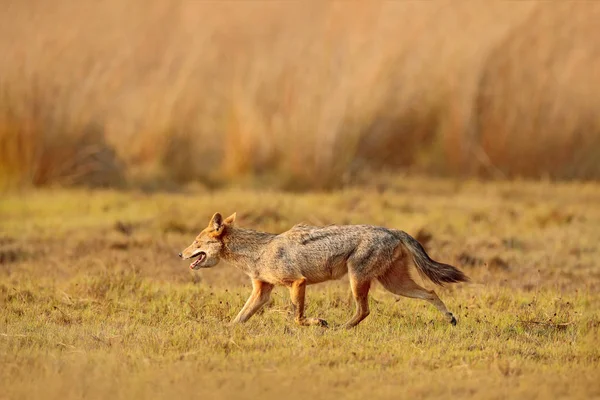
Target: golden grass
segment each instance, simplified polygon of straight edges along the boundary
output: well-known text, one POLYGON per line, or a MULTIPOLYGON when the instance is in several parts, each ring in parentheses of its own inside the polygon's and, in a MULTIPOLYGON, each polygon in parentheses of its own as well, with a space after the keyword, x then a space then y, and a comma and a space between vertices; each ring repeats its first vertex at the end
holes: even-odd
POLYGON ((545 175, 563 178, 591 178, 598 175, 600 150, 600 118, 596 111, 600 105, 600 96, 593 82, 597 77, 600 60, 597 56, 598 39, 589 38, 600 38, 600 27, 596 22, 600 17, 600 4, 592 2, 579 3, 552 3, 540 8, 516 29, 492 52, 483 70, 476 114, 478 135, 482 148, 489 157, 491 164, 496 165, 505 175, 512 176, 537 169, 537 176, 545 175))
POLYGON ((481 170, 511 175, 593 178, 599 175, 594 161, 598 152, 597 94, 595 46, 597 7, 589 1, 557 5, 531 2, 446 2, 395 1, 345 4, 340 2, 214 2, 111 0, 83 5, 71 0, 52 2, 11 0, 0 15, 0 50, 4 56, 0 64, 0 185, 8 187, 54 183, 103 185, 122 181, 154 187, 174 182, 201 181, 214 186, 224 181, 259 182, 292 189, 329 188, 356 181, 366 169, 409 168, 446 174, 481 170), (100 180, 98 171, 111 172, 100 180))
POLYGON ((370 186, 339 191, 295 195, 274 191, 232 190, 206 191, 190 187, 177 194, 146 194, 138 192, 51 190, 9 194, 0 203, 0 398, 167 398, 172 396, 222 398, 365 398, 550 398, 593 398, 599 395, 600 273, 597 261, 600 249, 600 187, 594 184, 494 183, 381 177, 370 186), (345 280, 309 287, 307 295, 308 315, 327 319, 333 329, 296 327, 291 320, 287 289, 276 289, 271 303, 245 325, 230 327, 226 325, 243 304, 250 289, 246 276, 227 265, 192 273, 176 255, 206 223, 214 211, 237 212, 240 225, 279 232, 302 220, 311 223, 373 223, 405 230, 420 238, 434 258, 459 265, 474 282, 436 290, 459 319, 457 327, 449 326, 433 307, 421 301, 397 298, 376 285, 371 297, 372 314, 353 331, 335 329, 353 313, 345 280))

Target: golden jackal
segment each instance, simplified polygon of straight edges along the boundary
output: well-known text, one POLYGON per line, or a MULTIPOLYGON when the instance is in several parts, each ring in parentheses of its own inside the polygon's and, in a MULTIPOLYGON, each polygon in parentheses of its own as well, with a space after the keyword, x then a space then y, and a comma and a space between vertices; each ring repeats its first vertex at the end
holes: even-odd
POLYGON ((288 286, 295 311, 295 322, 301 325, 316 325, 327 326, 327 322, 317 318, 304 317, 305 289, 307 285, 337 279, 348 273, 352 291, 356 304, 356 313, 344 326, 348 328, 355 326, 369 315, 368 294, 372 280, 376 279, 388 290, 395 294, 428 301, 444 314, 451 324, 456 325, 456 319, 434 292, 421 287, 411 279, 408 268, 410 259, 419 272, 438 285, 448 282, 468 281, 467 276, 455 267, 432 260, 418 241, 403 231, 368 225, 334 225, 319 227, 300 224, 281 234, 274 234, 241 228, 234 225, 236 213, 225 219, 219 213, 215 213, 209 224, 179 256, 185 259, 196 258, 189 267, 194 270, 216 266, 222 258, 239 268, 252 278, 253 292, 233 322, 245 322, 267 302, 274 285, 288 286))

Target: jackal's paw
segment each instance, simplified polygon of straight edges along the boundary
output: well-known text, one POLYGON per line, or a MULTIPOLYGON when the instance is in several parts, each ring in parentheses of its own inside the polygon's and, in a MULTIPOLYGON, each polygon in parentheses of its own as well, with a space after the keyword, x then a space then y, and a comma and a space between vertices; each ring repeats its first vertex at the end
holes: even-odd
POLYGON ((296 321, 299 325, 306 326, 318 326, 327 328, 329 324, 325 320, 317 318, 305 318, 301 320, 296 320, 296 321))
POLYGON ((320 327, 328 328, 329 326, 326 320, 320 319, 317 318, 317 325, 322 326, 320 327))
POLYGON ((451 316, 450 323, 454 326, 458 325, 457 324, 457 321, 455 317, 452 314, 451 316))
POLYGON ((309 318, 306 320, 307 324, 308 325, 315 326, 319 326, 325 328, 326 328, 329 326, 327 322, 327 321, 324 320, 319 318, 309 318))

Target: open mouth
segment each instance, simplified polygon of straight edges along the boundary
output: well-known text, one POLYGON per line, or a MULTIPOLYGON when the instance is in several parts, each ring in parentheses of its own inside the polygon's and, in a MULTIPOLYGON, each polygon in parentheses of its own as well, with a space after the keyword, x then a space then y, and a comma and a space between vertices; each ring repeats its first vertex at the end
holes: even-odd
POLYGON ((190 269, 195 269, 199 268, 199 265, 204 261, 206 257, 206 253, 201 251, 202 252, 199 252, 190 258, 196 258, 190 265, 190 269))

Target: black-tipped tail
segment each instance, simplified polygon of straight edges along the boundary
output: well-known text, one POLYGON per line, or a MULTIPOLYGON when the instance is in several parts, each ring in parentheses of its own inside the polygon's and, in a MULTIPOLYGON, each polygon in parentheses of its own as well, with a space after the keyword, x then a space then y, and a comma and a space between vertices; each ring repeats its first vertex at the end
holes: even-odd
POLYGON ((452 265, 438 262, 430 258, 420 243, 414 238, 405 232, 401 232, 400 239, 404 246, 411 254, 416 268, 420 274, 425 276, 434 283, 441 286, 445 283, 468 282, 469 278, 461 271, 452 265))

